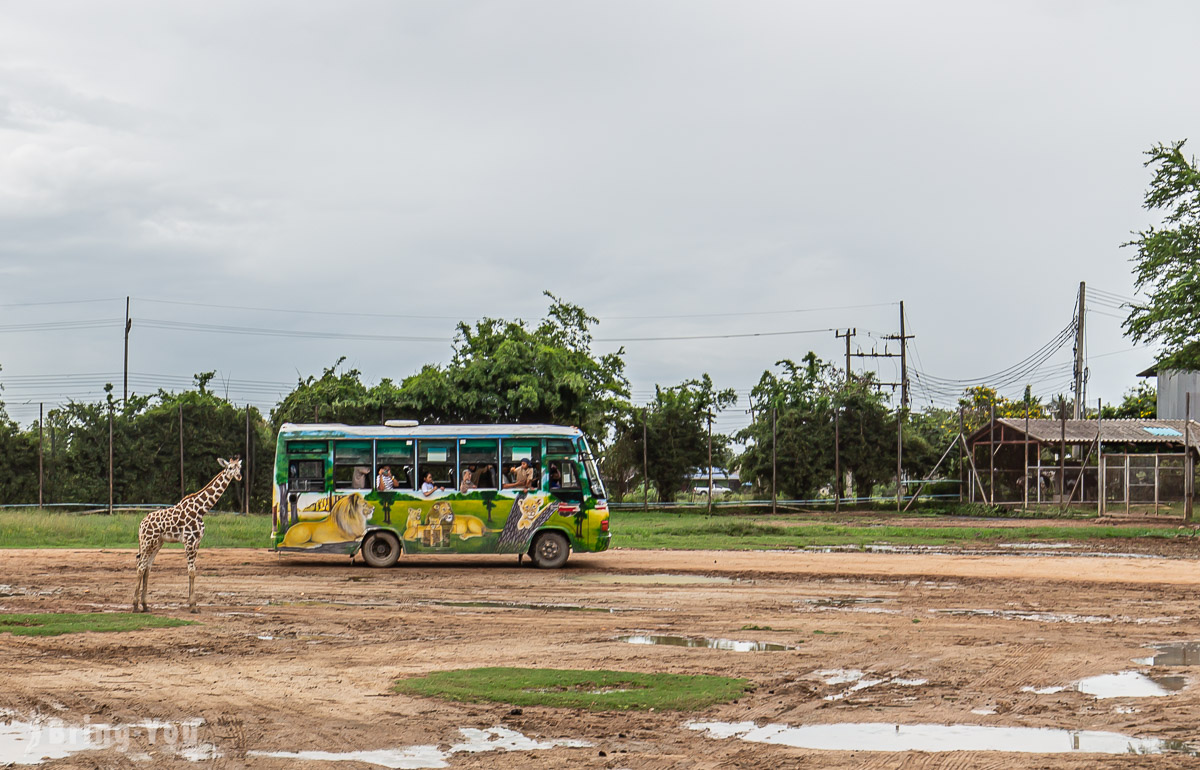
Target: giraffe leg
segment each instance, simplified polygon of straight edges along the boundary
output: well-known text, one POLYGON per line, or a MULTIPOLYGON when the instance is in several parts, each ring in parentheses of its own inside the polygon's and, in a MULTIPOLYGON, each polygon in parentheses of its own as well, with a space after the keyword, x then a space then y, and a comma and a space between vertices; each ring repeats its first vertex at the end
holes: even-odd
POLYGON ((185 545, 187 561, 189 583, 188 606, 190 612, 194 614, 198 612, 194 590, 194 586, 196 571, 195 563, 198 550, 198 541, 194 539, 190 539, 185 545))
POLYGON ((139 600, 141 596, 143 583, 146 575, 144 565, 142 549, 140 547, 137 557, 137 570, 136 568, 137 580, 135 586, 132 611, 136 613, 139 611, 139 600))
POLYGON ((146 546, 144 550, 144 556, 139 556, 139 581, 141 604, 141 612, 149 612, 147 600, 149 575, 155 558, 162 543, 151 543, 146 546))

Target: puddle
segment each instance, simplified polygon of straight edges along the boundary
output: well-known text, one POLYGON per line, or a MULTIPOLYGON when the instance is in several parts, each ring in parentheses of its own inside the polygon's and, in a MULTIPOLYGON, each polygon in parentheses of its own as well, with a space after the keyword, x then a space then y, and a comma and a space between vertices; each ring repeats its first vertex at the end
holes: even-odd
POLYGON ((803 600, 803 603, 819 607, 827 607, 838 608, 849 607, 862 604, 877 604, 882 603, 886 600, 880 598, 860 597, 826 597, 822 598, 811 598, 803 600))
POLYGON ((1180 741, 1135 738, 1111 732, 1079 731, 1045 728, 921 724, 863 723, 822 724, 797 727, 780 724, 767 724, 760 727, 754 722, 690 722, 685 725, 688 729, 706 732, 709 738, 722 739, 736 737, 745 741, 819 750, 944 752, 949 751, 995 751, 1033 753, 1051 753, 1158 754, 1172 752, 1194 753, 1190 746, 1180 741))
MULTIPOLYGON (((957 616, 967 616, 992 617, 1007 620, 1017 620, 1056 623, 1102 624, 1115 622, 1113 617, 1027 611, 986 609, 953 608, 951 609, 930 609, 929 613, 957 616)), ((1154 619, 1164 621, 1168 619, 1154 619)))
POLYGON ((618 637, 618 640, 633 644, 650 645, 664 645, 695 648, 706 648, 740 652, 765 651, 782 651, 798 649, 792 646, 774 643, 713 638, 700 638, 676 636, 652 635, 627 635, 618 637))
POLYGON ((692 575, 657 574, 645 575, 599 574, 569 575, 567 580, 605 584, 640 584, 673 585, 727 584, 735 582, 733 578, 692 575))
POLYGON ((1050 686, 1038 688, 1030 686, 1023 687, 1020 691, 1042 695, 1053 694, 1070 690, 1075 690, 1099 699, 1126 697, 1134 698, 1147 697, 1164 697, 1185 689, 1187 685, 1187 677, 1175 675, 1148 675, 1133 671, 1124 671, 1113 674, 1108 674, 1085 678, 1069 686, 1050 686))
POLYGON ((435 745, 422 745, 391 749, 367 750, 348 752, 309 751, 295 752, 248 751, 247 756, 323 761, 348 761, 365 763, 387 768, 446 768, 451 755, 461 753, 475 753, 495 751, 522 751, 545 750, 559 747, 584 748, 594 745, 586 741, 566 739, 542 741, 532 739, 519 732, 500 726, 487 729, 459 728, 464 741, 444 750, 435 745))
POLYGON ((877 685, 888 684, 913 687, 922 686, 928 683, 928 679, 895 677, 869 678, 862 670, 852 669, 832 669, 816 671, 814 675, 820 678, 827 685, 852 684, 852 686, 838 693, 823 697, 827 701, 837 701, 845 698, 851 694, 877 685))
POLYGON ((500 601, 458 601, 426 600, 418 602, 418 605, 429 605, 468 608, 487 608, 533 610, 615 613, 627 610, 614 608, 594 607, 570 604, 540 603, 523 603, 500 601))
POLYGON ((127 753, 135 739, 143 739, 163 752, 191 761, 202 761, 223 756, 213 744, 198 742, 198 732, 203 720, 197 719, 176 723, 151 720, 142 722, 115 725, 98 723, 70 724, 58 719, 28 721, 15 718, 12 712, 0 711, 0 717, 9 721, 0 725, 0 766, 41 764, 46 761, 67 758, 77 753, 114 748, 127 753))
POLYGON ((1187 666, 1200 665, 1200 642, 1180 642, 1149 645, 1156 651, 1154 655, 1144 658, 1133 659, 1133 662, 1143 665, 1160 666, 1187 666))
POLYGON ((1182 690, 1186 687, 1187 679, 1183 676, 1150 676, 1133 671, 1125 671, 1117 673, 1085 678, 1077 683, 1077 689, 1081 692, 1102 699, 1122 697, 1163 697, 1182 690))

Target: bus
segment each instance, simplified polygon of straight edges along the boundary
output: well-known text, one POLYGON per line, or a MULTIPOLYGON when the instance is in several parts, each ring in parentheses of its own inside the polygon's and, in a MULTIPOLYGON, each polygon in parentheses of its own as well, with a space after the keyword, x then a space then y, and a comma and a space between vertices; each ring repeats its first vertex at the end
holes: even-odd
POLYGON ((349 426, 341 424, 284 424, 278 433, 272 508, 272 548, 278 552, 360 555, 372 567, 394 566, 403 554, 527 554, 538 568, 560 568, 572 552, 601 552, 610 544, 608 499, 587 440, 578 428, 539 424, 503 425, 421 425, 414 421, 391 420, 377 426, 349 426))

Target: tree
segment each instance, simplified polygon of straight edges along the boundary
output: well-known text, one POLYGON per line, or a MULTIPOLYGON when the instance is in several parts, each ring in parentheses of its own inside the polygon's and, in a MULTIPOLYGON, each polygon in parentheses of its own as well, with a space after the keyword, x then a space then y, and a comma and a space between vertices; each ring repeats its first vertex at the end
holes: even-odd
POLYGON ((473 326, 459 323, 452 360, 448 366, 428 365, 404 381, 391 395, 398 410, 421 421, 504 423, 542 422, 578 426, 588 435, 602 440, 617 423, 628 404, 628 382, 624 375, 623 349, 596 357, 591 350, 591 326, 599 322, 580 308, 545 292, 552 302, 545 318, 533 329, 520 320, 482 319, 473 326))
POLYGON ((786 498, 803 499, 815 497, 824 487, 832 490, 835 472, 835 414, 841 431, 837 461, 842 471, 853 475, 858 496, 869 496, 874 485, 894 473, 895 423, 870 377, 859 377, 846 382, 841 372, 810 352, 800 365, 787 359, 776 363, 782 372, 765 371, 751 393, 754 412, 752 423, 737 436, 748 445, 740 460, 743 480, 752 479, 760 489, 771 489, 773 443, 778 492, 786 498))
POLYGON ((1144 166, 1154 167, 1154 174, 1144 200, 1144 209, 1163 212, 1162 225, 1137 232, 1137 238, 1123 245, 1136 247, 1137 253, 1133 259, 1136 290, 1146 293, 1148 300, 1145 304, 1132 306, 1123 326, 1134 342, 1158 342, 1163 346, 1165 355, 1159 362, 1159 367, 1185 369, 1200 368, 1200 262, 1200 173, 1195 158, 1188 159, 1183 155, 1184 140, 1155 146, 1145 153, 1149 157, 1144 166))
POLYGON ((1154 419, 1157 413, 1157 396, 1156 389, 1148 383, 1143 381, 1126 392, 1121 403, 1117 405, 1106 405, 1102 407, 1101 419, 1154 419))

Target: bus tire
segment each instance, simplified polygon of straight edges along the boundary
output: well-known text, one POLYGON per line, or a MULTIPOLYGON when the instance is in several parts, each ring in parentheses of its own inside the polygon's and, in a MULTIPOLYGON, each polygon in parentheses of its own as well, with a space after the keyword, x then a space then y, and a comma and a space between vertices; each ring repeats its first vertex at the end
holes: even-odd
POLYGON ((391 567, 396 564, 402 552, 401 544, 394 534, 386 532, 374 532, 367 537, 361 548, 361 555, 368 566, 379 568, 391 567))
POLYGON ((542 569, 556 569, 564 566, 570 554, 569 542, 561 532, 549 531, 540 534, 536 537, 529 552, 531 559, 536 567, 542 569))

